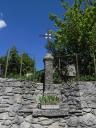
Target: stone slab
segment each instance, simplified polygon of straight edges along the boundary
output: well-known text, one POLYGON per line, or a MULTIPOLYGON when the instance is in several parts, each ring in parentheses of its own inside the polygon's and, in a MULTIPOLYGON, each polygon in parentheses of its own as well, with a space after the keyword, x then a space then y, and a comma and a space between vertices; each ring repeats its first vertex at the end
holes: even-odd
POLYGON ((49 110, 35 109, 33 111, 33 116, 36 117, 42 116, 47 117, 57 117, 68 116, 68 109, 58 109, 60 110, 56 109, 52 110, 51 109, 49 110))

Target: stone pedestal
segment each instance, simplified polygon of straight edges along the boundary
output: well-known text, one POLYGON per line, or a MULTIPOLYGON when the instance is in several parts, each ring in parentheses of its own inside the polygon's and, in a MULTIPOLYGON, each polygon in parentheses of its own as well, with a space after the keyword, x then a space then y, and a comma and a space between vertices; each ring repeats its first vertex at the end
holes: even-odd
POLYGON ((54 60, 53 56, 49 53, 47 53, 47 54, 44 58, 44 62, 45 76, 45 84, 44 82, 45 87, 44 85, 45 89, 43 90, 48 91, 52 91, 51 87, 53 83, 53 60, 54 60))

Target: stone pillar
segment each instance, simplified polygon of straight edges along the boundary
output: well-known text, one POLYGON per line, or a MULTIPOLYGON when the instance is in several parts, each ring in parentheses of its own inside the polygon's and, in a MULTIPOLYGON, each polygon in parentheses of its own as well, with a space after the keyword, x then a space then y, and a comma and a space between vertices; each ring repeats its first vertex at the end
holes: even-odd
POLYGON ((49 53, 47 53, 47 54, 44 58, 44 62, 45 76, 45 81, 44 86, 45 84, 45 89, 43 90, 48 91, 52 91, 51 88, 51 87, 53 83, 53 60, 54 60, 53 56, 49 53))

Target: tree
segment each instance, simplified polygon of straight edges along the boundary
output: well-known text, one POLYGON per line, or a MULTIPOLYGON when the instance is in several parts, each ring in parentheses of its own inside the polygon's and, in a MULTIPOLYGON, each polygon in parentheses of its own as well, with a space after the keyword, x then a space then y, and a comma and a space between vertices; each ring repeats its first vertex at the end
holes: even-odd
POLYGON ((9 58, 8 62, 9 60, 8 64, 9 62, 8 67, 8 74, 12 73, 13 74, 19 74, 20 66, 20 59, 17 49, 14 47, 13 47, 10 49, 9 58))
MULTIPOLYGON (((64 65, 68 64, 73 63, 76 65, 76 60, 74 55, 77 54, 78 54, 79 66, 79 71, 81 75, 85 75, 89 74, 89 69, 90 61, 92 62, 93 60, 90 53, 91 47, 93 47, 93 49, 96 49, 94 46, 95 44, 96 46, 96 42, 94 42, 95 38, 96 38, 96 34, 94 34, 94 30, 93 29, 96 22, 96 10, 95 1, 83 0, 74 0, 74 4, 70 7, 67 3, 62 0, 62 5, 66 11, 64 15, 64 17, 59 17, 53 14, 50 15, 50 19, 55 22, 54 23, 54 24, 58 29, 56 32, 52 31, 52 33, 54 36, 55 37, 53 41, 50 42, 50 46, 49 48, 47 44, 47 49, 52 52, 53 55, 55 59, 55 66, 57 65, 58 61, 58 57, 60 58, 61 62, 61 67, 63 70, 64 65), (91 43, 92 42, 94 43, 91 43)), ((90 73, 93 74, 93 72, 91 69, 90 73)))
MULTIPOLYGON (((34 73, 34 67, 36 70, 35 66, 35 62, 28 54, 24 52, 22 56, 22 69, 19 68, 21 68, 21 55, 19 55, 18 50, 17 51, 16 47, 14 47, 10 48, 9 56, 8 61, 7 78, 8 77, 19 77, 20 75, 20 71, 21 69, 21 75, 23 76, 27 73, 34 73)), ((8 54, 6 56, 0 57, 0 64, 2 65, 3 75, 4 76, 6 66, 6 62, 8 54)))
POLYGON ((0 61, 2 73, 2 76, 4 76, 6 64, 6 57, 0 57, 0 61))
POLYGON ((23 53, 22 58, 22 73, 23 75, 27 73, 34 73, 34 67, 35 63, 32 59, 32 57, 31 59, 27 53, 23 53))
POLYGON ((92 28, 92 29, 89 34, 89 43, 91 56, 93 57, 94 69, 95 77, 96 75, 96 22, 93 27, 92 28))

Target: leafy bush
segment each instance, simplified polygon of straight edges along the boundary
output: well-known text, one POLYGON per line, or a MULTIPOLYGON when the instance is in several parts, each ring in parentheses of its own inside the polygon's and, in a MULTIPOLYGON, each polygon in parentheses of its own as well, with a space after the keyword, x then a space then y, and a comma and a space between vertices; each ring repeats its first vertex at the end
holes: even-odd
POLYGON ((42 105, 50 105, 51 103, 51 105, 55 104, 55 105, 59 103, 60 101, 60 100, 57 96, 45 95, 47 96, 43 96, 39 97, 39 100, 42 105))
POLYGON ((53 82, 56 84, 58 84, 62 82, 62 80, 58 71, 55 71, 54 75, 53 73, 53 82))
POLYGON ((84 75, 86 76, 82 76, 78 79, 81 81, 96 81, 96 76, 84 75))
POLYGON ((35 77, 36 81, 39 82, 44 83, 44 70, 39 70, 41 71, 37 71, 35 77))

